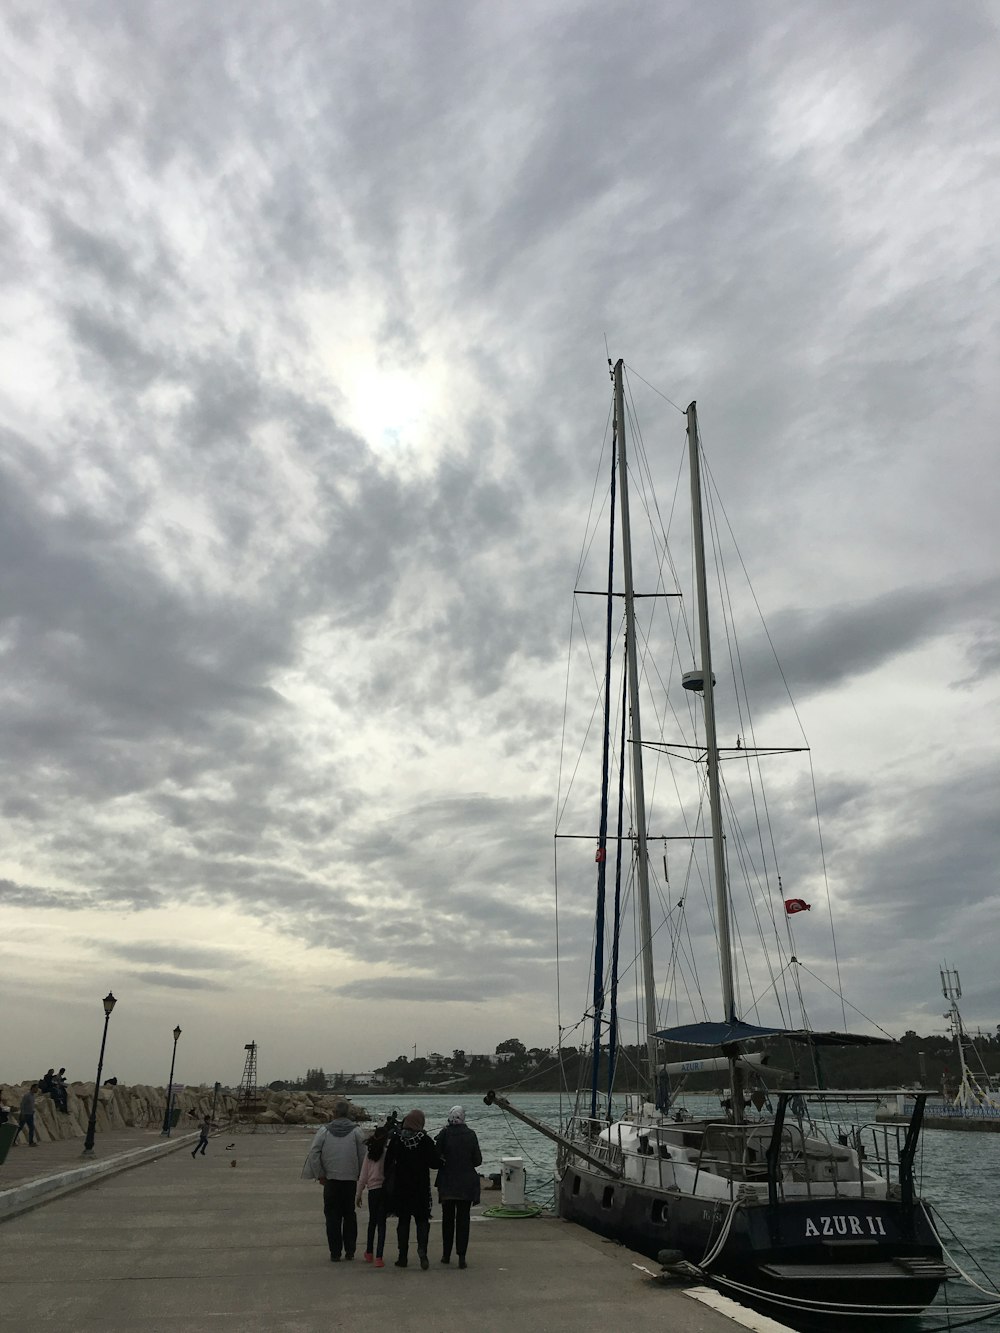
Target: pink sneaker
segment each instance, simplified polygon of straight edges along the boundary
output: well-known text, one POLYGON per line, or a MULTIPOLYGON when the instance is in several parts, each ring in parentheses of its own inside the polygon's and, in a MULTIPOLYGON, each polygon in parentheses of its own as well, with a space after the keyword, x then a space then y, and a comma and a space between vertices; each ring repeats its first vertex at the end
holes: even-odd
POLYGON ((376 1257, 374 1260, 374 1268, 384 1268, 384 1261, 382 1257, 376 1257))
POLYGON ((363 1256, 364 1262, 370 1264, 373 1262, 373 1254, 370 1252, 365 1252, 363 1256))

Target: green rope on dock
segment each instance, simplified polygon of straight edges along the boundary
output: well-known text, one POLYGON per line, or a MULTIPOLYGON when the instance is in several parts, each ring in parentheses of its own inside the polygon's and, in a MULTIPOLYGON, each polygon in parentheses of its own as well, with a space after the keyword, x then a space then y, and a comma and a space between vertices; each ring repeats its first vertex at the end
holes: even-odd
POLYGON ((498 1205, 483 1211, 483 1216, 490 1217, 508 1219, 533 1218, 541 1214, 543 1210, 540 1205, 531 1205, 523 1209, 510 1208, 498 1205))

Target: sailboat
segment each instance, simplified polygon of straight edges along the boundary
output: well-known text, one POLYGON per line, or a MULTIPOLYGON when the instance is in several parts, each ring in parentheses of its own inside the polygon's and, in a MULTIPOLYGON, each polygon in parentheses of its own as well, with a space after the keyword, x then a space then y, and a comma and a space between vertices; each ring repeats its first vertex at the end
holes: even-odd
MULTIPOLYGON (((808 1053, 817 1072, 822 1048, 875 1043, 889 1038, 760 1021, 758 1001, 741 1006, 735 959, 738 942, 729 885, 721 764, 738 751, 741 761, 770 752, 741 738, 728 750, 719 744, 717 728, 702 487, 702 463, 696 403, 686 409, 698 660, 681 678, 684 702, 700 701, 698 739, 684 754, 697 768, 707 796, 707 823, 681 832, 708 847, 720 992, 709 1015, 665 1028, 658 1015, 650 884, 651 850, 644 768, 664 744, 643 739, 639 676, 651 642, 640 634, 637 611, 641 596, 634 584, 629 487, 633 477, 626 434, 625 371, 620 359, 611 370, 614 385, 608 583, 601 796, 596 855, 598 911, 593 987, 587 1018, 593 1027, 589 1079, 573 1115, 556 1131, 492 1091, 486 1098, 558 1142, 556 1189, 559 1215, 776 1312, 833 1319, 838 1329, 879 1316, 910 1316, 932 1303, 942 1283, 954 1276, 916 1179, 917 1152, 926 1094, 915 1094, 904 1126, 874 1127, 881 1091, 835 1091, 800 1083, 776 1090, 763 1086, 768 1042, 790 1043, 808 1053), (616 1010, 621 923, 617 912, 621 879, 632 867, 636 905, 636 989, 641 991, 640 1088, 619 1105, 613 1075, 620 1052, 616 1010), (614 793, 610 759, 613 737, 612 600, 624 602, 624 661, 620 715, 621 723, 618 832, 609 829, 614 793), (716 1070, 728 1083, 719 1114, 685 1113, 676 1094, 679 1078, 716 1070), (605 955, 605 915, 611 868, 617 862, 610 972, 605 955), (622 590, 618 590, 614 565, 617 502, 622 590), (692 1058, 665 1062, 670 1047, 692 1058), (606 1094, 600 1084, 601 1063, 609 1075, 606 1094), (630 828, 622 821, 630 792, 630 828)), ((785 911, 809 907, 802 899, 789 899, 785 911)))
MULTIPOLYGON (((989 1132, 1000 1132, 1000 1089, 997 1078, 986 1070, 982 1054, 963 1021, 958 1003, 962 996, 961 981, 957 969, 940 968, 942 994, 950 1003, 946 1014, 958 1069, 957 1087, 953 1089, 946 1085, 942 1096, 926 1100, 924 1120, 927 1128, 989 1132)), ((902 1120, 910 1113, 914 1096, 913 1092, 900 1091, 881 1105, 876 1120, 892 1123, 902 1120)))

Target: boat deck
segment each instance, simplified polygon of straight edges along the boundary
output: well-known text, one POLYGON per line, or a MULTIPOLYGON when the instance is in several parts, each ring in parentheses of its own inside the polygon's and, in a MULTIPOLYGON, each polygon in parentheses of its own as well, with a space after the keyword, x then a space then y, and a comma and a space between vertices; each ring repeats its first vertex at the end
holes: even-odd
POLYGON ((818 1281, 851 1283, 907 1276, 915 1276, 941 1280, 958 1275, 948 1265, 932 1260, 903 1260, 880 1263, 848 1264, 769 1264, 761 1266, 761 1272, 783 1281, 803 1281, 814 1283, 818 1281))

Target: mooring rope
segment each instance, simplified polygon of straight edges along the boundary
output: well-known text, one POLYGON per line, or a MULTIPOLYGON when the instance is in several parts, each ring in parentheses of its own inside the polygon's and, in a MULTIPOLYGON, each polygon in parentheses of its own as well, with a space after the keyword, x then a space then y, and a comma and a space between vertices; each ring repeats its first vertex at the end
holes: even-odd
POLYGON ((740 1199, 734 1199, 729 1208, 718 1238, 710 1250, 703 1258, 698 1266, 703 1270, 707 1270, 709 1266, 717 1257, 728 1238, 735 1214, 740 1205, 740 1199))

